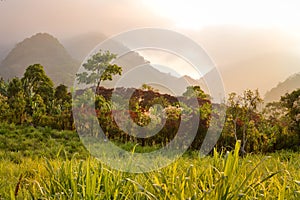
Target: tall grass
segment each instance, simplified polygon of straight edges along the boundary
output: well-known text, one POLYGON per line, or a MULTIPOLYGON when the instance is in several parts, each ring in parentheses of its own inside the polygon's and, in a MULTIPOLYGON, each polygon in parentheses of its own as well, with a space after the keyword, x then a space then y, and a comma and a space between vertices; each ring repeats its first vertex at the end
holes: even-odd
POLYGON ((1 198, 8 199, 129 199, 221 199, 296 199, 300 198, 299 192, 300 188, 300 174, 299 153, 283 152, 266 157, 258 155, 250 155, 243 158, 239 157, 239 151, 240 145, 238 142, 234 151, 224 154, 220 154, 215 150, 213 157, 184 156, 170 166, 157 171, 141 174, 133 174, 116 171, 105 166, 95 159, 91 158, 84 160, 77 159, 75 155, 71 160, 65 160, 57 159, 49 160, 45 159, 33 160, 26 158, 19 164, 14 163, 8 160, 2 160, 0 163, 0 190, 1 198))

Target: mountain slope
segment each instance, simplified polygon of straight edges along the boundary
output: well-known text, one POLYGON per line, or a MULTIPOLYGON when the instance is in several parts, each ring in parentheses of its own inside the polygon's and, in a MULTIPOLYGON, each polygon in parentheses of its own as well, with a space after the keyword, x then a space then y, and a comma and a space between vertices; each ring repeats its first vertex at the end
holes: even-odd
POLYGON ((267 92, 264 99, 266 103, 280 100, 280 97, 288 93, 300 88, 300 73, 298 73, 291 76, 283 82, 278 84, 278 85, 267 92))
POLYGON ((276 85, 280 80, 285 80, 281 77, 287 77, 291 74, 299 72, 300 60, 299 55, 294 54, 286 52, 273 52, 271 53, 262 54, 251 58, 235 63, 223 67, 220 71, 224 81, 224 84, 228 92, 235 92, 240 93, 247 89, 259 89, 261 94, 265 94, 268 90, 276 85))
POLYGON ((176 95, 181 95, 186 89, 187 85, 197 85, 201 84, 201 81, 193 79, 187 76, 182 77, 178 78, 168 73, 161 72, 152 66, 150 62, 146 60, 139 54, 135 52, 130 52, 123 56, 122 56, 115 61, 116 64, 122 67, 123 71, 121 77, 119 76, 114 77, 112 81, 108 81, 101 83, 102 86, 109 87, 115 87, 117 84, 117 87, 126 87, 128 88, 133 87, 137 88, 143 86, 141 85, 145 83, 157 89, 162 93, 166 93, 176 95))
POLYGON ((62 83, 71 86, 74 80, 75 74, 80 64, 72 58, 62 45, 57 39, 50 35, 46 33, 39 33, 29 38, 28 38, 19 43, 13 48, 0 65, 0 75, 5 79, 10 79, 16 76, 21 77, 28 66, 33 64, 38 63, 44 66, 45 71, 49 77, 53 80, 55 84, 62 83))
POLYGON ((104 35, 100 33, 89 33, 85 34, 70 38, 62 40, 62 44, 73 58, 81 62, 85 59, 85 58, 90 52, 94 48, 101 42, 105 40, 107 37, 104 35))
MULTIPOLYGON (((99 42, 104 39, 104 35, 89 35, 74 38, 64 42, 65 44, 72 53, 73 59, 64 47, 57 39, 50 35, 45 33, 38 33, 30 38, 26 39, 17 45, 8 55, 3 61, 0 66, 0 75, 6 79, 10 79, 16 76, 21 77, 28 66, 37 63, 43 65, 48 76, 57 84, 62 83, 72 87, 76 76, 75 75, 78 71, 81 62, 99 42)), ((145 83, 150 85, 164 93, 180 95, 185 91, 188 85, 199 85, 200 82, 187 76, 178 78, 168 73, 164 73, 153 67, 150 62, 146 60, 139 53, 127 50, 129 52, 116 59, 115 63, 122 67, 123 71, 122 76, 115 76, 112 81, 107 81, 102 83, 102 86, 109 87, 115 87, 118 83, 120 87, 140 87, 145 83), (170 90, 171 87, 173 91, 170 90)), ((116 42, 114 48, 118 51, 126 51, 127 47, 116 42)))
MULTIPOLYGON (((106 81, 101 83, 102 86, 107 87, 115 87, 118 83, 118 87, 133 87, 137 88, 142 86, 142 84, 146 83, 163 93, 167 93, 171 94, 173 93, 181 95, 186 89, 188 83, 191 85, 198 85, 202 81, 195 80, 187 76, 182 77, 178 78, 167 73, 162 72, 152 66, 151 63, 138 53, 133 51, 130 51, 127 47, 116 41, 110 46, 116 51, 112 51, 112 53, 119 54, 119 52, 129 52, 121 56, 114 62, 123 68, 122 76, 115 76, 112 81, 106 81), (173 91, 170 90, 170 87, 173 87, 173 91)), ((95 46, 107 38, 102 34, 86 34, 62 41, 67 49, 73 57, 82 62, 87 55, 92 51, 95 46)))

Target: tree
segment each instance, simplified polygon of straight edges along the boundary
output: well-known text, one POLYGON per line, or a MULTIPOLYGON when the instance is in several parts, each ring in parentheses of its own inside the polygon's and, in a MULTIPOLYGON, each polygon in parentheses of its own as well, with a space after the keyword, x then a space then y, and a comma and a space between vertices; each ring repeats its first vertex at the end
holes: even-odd
POLYGON ((1 121, 7 121, 7 117, 9 113, 9 107, 8 100, 6 96, 3 96, 0 92, 0 117, 1 121))
POLYGON ((188 86, 186 90, 183 94, 183 96, 189 98, 193 97, 197 97, 203 99, 207 99, 208 97, 207 93, 206 95, 205 93, 201 88, 200 86, 188 86))
POLYGON ((22 124, 26 119, 27 114, 26 113, 25 111, 26 107, 26 103, 25 96, 23 91, 20 91, 13 96, 9 98, 8 103, 9 101, 10 110, 10 114, 11 116, 9 118, 11 123, 22 124))
POLYGON ((294 91, 289 94, 284 95, 286 96, 281 97, 281 101, 284 107, 286 107, 288 111, 287 114, 287 116, 291 119, 292 123, 290 124, 290 128, 291 130, 299 133, 300 131, 300 89, 294 91))
POLYGON ((245 90, 242 95, 238 95, 234 93, 229 94, 228 104, 227 115, 225 126, 225 133, 222 134, 229 134, 233 133, 236 142, 241 139, 242 144, 241 151, 243 155, 246 153, 246 146, 251 138, 253 140, 252 134, 257 133, 256 124, 257 118, 259 118, 258 107, 263 101, 259 94, 258 90, 253 91, 249 90, 245 90))
POLYGON ((39 94, 38 94, 34 95, 34 96, 32 100, 32 103, 31 107, 33 112, 32 111, 32 116, 33 122, 35 125, 39 125, 40 123, 41 118, 42 118, 44 114, 45 116, 46 111, 46 107, 43 100, 39 94))
POLYGON ((97 85, 97 89, 98 87, 99 89, 100 81, 111 80, 113 75, 117 75, 117 74, 121 75, 122 71, 122 68, 115 64, 111 64, 112 60, 116 58, 116 55, 111 53, 108 51, 102 52, 100 49, 100 51, 92 56, 87 62, 83 64, 83 68, 87 71, 77 74, 76 73, 77 81, 80 83, 90 84, 97 85))
POLYGON ((55 91, 54 96, 57 101, 61 100, 63 102, 68 101, 70 98, 70 96, 68 92, 67 86, 66 86, 62 84, 61 84, 55 88, 55 91))
POLYGON ((23 88, 21 80, 18 78, 16 77, 14 78, 9 82, 7 90, 7 94, 8 98, 14 97, 17 94, 22 91, 23 93, 23 88))
POLYGON ((1 76, 0 81, 0 94, 6 96, 7 96, 7 93, 8 83, 5 81, 4 80, 1 76))
POLYGON ((147 84, 142 84, 141 90, 142 89, 144 91, 148 91, 159 92, 159 90, 154 88, 151 86, 147 84))
POLYGON ((9 111, 8 118, 10 123, 14 123, 19 124, 23 123, 26 119, 26 115, 25 110, 26 106, 26 102, 23 89, 21 80, 19 78, 15 77, 8 83, 7 92, 8 100, 7 100, 9 107, 9 111))
POLYGON ((53 99, 54 95, 53 83, 51 79, 47 76, 42 65, 38 64, 33 64, 35 65, 30 65, 26 70, 22 79, 21 80, 24 90, 26 98, 29 106, 30 104, 31 106, 34 95, 38 94, 43 100, 48 109, 50 104, 50 103, 53 99))

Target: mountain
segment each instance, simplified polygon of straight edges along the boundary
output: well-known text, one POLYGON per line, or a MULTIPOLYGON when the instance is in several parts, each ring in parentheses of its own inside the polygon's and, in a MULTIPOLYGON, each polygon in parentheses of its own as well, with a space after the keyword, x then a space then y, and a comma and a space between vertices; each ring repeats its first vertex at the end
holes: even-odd
POLYGON ((9 51, 13 45, 9 44, 0 44, 0 64, 2 60, 8 55, 9 51))
POLYGON ((173 76, 169 73, 164 73, 153 67, 150 62, 146 60, 139 54, 135 52, 130 52, 122 56, 115 61, 116 64, 122 67, 123 71, 121 76, 117 76, 111 81, 106 81, 101 83, 102 86, 109 87, 126 87, 128 88, 133 87, 137 88, 143 86, 141 85, 145 83, 160 91, 162 93, 172 94, 176 96, 181 94, 186 91, 186 87, 190 85, 202 85, 202 82, 198 80, 195 80, 187 76, 179 77, 180 78, 173 76))
MULTIPOLYGON (((188 84, 193 85, 199 85, 201 81, 193 79, 187 76, 182 77, 178 78, 168 73, 165 73, 160 71, 151 65, 151 63, 138 53, 130 50, 125 46, 116 41, 111 44, 110 47, 115 50, 114 53, 119 55, 119 52, 129 52, 115 60, 115 64, 121 66, 123 71, 121 76, 115 76, 112 81, 106 81, 101 83, 102 86, 111 88, 116 86, 121 87, 133 87, 137 88, 142 86, 142 84, 147 83, 156 89, 163 93, 174 94, 181 94, 185 91, 188 84)), ((85 58, 96 46, 107 38, 102 34, 93 33, 89 33, 71 38, 72 39, 66 39, 62 42, 72 57, 82 62, 85 58)))
POLYGON ((267 92, 264 99, 266 103, 280 100, 280 97, 284 95, 297 89, 300 89, 300 73, 298 73, 293 75, 288 78, 283 82, 279 83, 276 87, 272 88, 271 90, 267 92))
MULTIPOLYGON (((0 75, 6 79, 10 79, 16 76, 21 77, 28 66, 32 64, 38 63, 44 66, 45 71, 50 78, 57 84, 62 83, 68 86, 73 86, 75 75, 78 71, 80 64, 95 46, 105 39, 105 36, 101 34, 90 34, 72 38, 63 42, 67 49, 54 37, 46 33, 39 33, 17 44, 10 52, 0 65, 0 75)), ((115 76, 112 81, 105 81, 100 85, 107 87, 114 87, 118 84, 118 87, 132 87, 136 88, 140 87, 145 83, 150 85, 161 92, 170 94, 181 95, 186 89, 187 85, 200 85, 202 82, 191 78, 187 76, 177 78, 169 73, 164 73, 153 67, 149 61, 145 60, 143 56, 136 52, 128 50, 129 52, 115 60, 116 64, 122 67, 123 71, 122 76, 115 76)), ((123 45, 116 42, 113 45, 117 52, 115 53, 127 51, 127 48, 123 45)))
POLYGON ((80 65, 80 63, 72 58, 60 42, 54 37, 46 33, 39 33, 24 40, 16 45, 9 53, 4 60, 0 63, 0 75, 5 79, 10 79, 14 77, 21 77, 24 73, 26 68, 30 65, 37 63, 41 64, 44 68, 47 74, 54 82, 56 84, 62 83, 71 86, 74 81, 75 74, 80 65))
POLYGON ((240 93, 246 89, 259 89, 261 94, 265 94, 266 92, 280 81, 283 81, 281 77, 287 77, 291 74, 299 72, 300 60, 299 55, 284 51, 279 51, 256 55, 252 57, 235 63, 232 63, 222 67, 220 71, 227 91, 240 93))
POLYGON ((90 52, 94 48, 101 42, 105 40, 107 37, 104 35, 100 33, 86 33, 88 34, 84 34, 69 38, 62 40, 62 43, 66 49, 70 54, 73 58, 81 62, 85 59, 85 58, 90 52))

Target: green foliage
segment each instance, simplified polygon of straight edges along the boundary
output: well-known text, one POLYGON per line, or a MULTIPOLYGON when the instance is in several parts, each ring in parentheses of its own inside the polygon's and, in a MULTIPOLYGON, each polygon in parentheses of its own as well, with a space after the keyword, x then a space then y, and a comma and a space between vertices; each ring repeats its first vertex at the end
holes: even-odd
POLYGON ((257 130, 258 121, 259 121, 261 117, 258 111, 258 107, 262 104, 262 99, 259 94, 257 89, 256 91, 246 90, 242 95, 238 95, 234 93, 229 94, 228 103, 227 115, 225 125, 223 132, 223 137, 230 137, 235 139, 235 142, 241 140, 242 144, 241 151, 244 155, 248 149, 248 151, 254 151, 254 149, 260 149, 256 146, 257 141, 255 140, 260 136, 257 130), (255 134, 258 134, 256 137, 255 134))
POLYGON ((300 89, 298 89, 289 94, 287 94, 281 98, 281 101, 286 108, 288 109, 288 113, 286 114, 290 117, 291 121, 292 119, 291 130, 299 133, 300 131, 300 89))
POLYGON ((23 91, 24 88, 23 87, 22 83, 20 79, 16 77, 17 78, 13 78, 8 84, 7 92, 7 96, 10 98, 15 96, 19 93, 23 91))
MULTIPOLYGON (((107 89, 102 89, 103 93, 94 94, 91 89, 72 102, 71 95, 65 85, 58 85, 55 89, 51 80, 45 73, 42 65, 35 64, 29 66, 21 79, 15 78, 8 82, 0 78, 0 122, 22 125, 42 126, 60 130, 74 130, 72 107, 76 110, 75 115, 79 115, 80 118, 86 120, 79 129, 91 129, 87 125, 90 120, 95 120, 92 127, 94 136, 98 135, 97 127, 99 123, 107 137, 119 145, 130 143, 138 144, 146 148, 156 146, 163 146, 169 143, 177 133, 181 122, 185 123, 184 130, 188 136, 196 125, 198 128, 196 136, 190 148, 198 150, 201 146, 211 122, 211 116, 218 118, 219 113, 213 110, 209 95, 205 94, 199 86, 190 86, 180 99, 186 101, 192 101, 191 97, 196 97, 198 104, 193 106, 183 103, 179 103, 175 97, 157 92, 147 85, 143 85, 143 90, 137 89, 128 95, 127 89, 122 89, 115 95, 113 104, 107 89), (157 134, 148 138, 136 138, 121 130, 112 116, 112 111, 121 117, 120 123, 126 127, 130 126, 130 120, 138 125, 153 130, 157 130, 157 134), (93 117, 91 119, 85 112, 89 113, 95 108, 98 120, 93 117), (157 125, 165 122, 163 129, 157 125), (129 101, 129 111, 125 106, 129 101), (84 105, 88 101, 92 105, 84 105), (200 119, 196 118, 200 114, 200 119), (130 119, 126 113, 130 115, 130 119)), ((264 109, 260 108, 262 101, 258 91, 246 90, 241 96, 233 93, 229 95, 227 114, 224 128, 221 137, 216 146, 220 148, 233 149, 235 142, 241 140, 241 151, 244 155, 247 152, 272 152, 283 148, 295 150, 299 149, 300 137, 299 133, 300 111, 299 89, 282 97, 281 101, 268 104, 264 109)), ((91 77, 78 75, 78 79, 86 83, 98 83, 102 80, 110 80, 113 75, 122 73, 120 67, 110 64, 117 55, 100 51, 84 64, 85 69, 90 72, 91 77), (95 74, 100 75, 95 78, 95 74)))
POLYGON ((69 98, 68 90, 67 86, 66 86, 62 84, 61 84, 55 88, 55 92, 54 95, 55 99, 63 101, 63 102, 68 100, 69 98))
POLYGON ((52 81, 45 73, 43 66, 37 64, 29 66, 26 70, 22 79, 14 78, 10 81, 6 83, 1 78, 0 83, 1 91, 0 100, 1 104, 0 109, 0 122, 19 124, 31 124, 37 126, 49 126, 56 129, 74 129, 71 111, 71 96, 68 92, 66 86, 60 84, 54 91, 52 81))
POLYGON ((50 102, 53 98, 54 93, 52 80, 47 76, 43 68, 44 67, 39 64, 33 64, 35 65, 30 65, 26 70, 22 79, 21 80, 26 96, 29 100, 30 103, 32 97, 36 94, 39 94, 42 98, 45 103, 46 103, 50 102))
POLYGON ((10 115, 6 118, 8 118, 8 122, 12 123, 21 124, 25 122, 26 118, 26 101, 25 96, 23 91, 20 91, 13 96, 8 99, 8 101, 10 108, 10 115))
POLYGON ((92 84, 95 86, 97 83, 97 88, 99 87, 100 81, 111 80, 112 80, 112 76, 117 74, 121 75, 123 69, 115 64, 111 64, 112 60, 116 58, 116 55, 111 53, 108 51, 104 52, 100 51, 92 56, 87 62, 83 64, 83 68, 87 71, 77 74, 76 73, 77 79, 79 83, 92 84))
POLYGON ((207 93, 206 95, 205 92, 199 87, 201 86, 188 86, 186 91, 183 94, 184 97, 189 97, 187 98, 196 97, 203 99, 209 98, 208 97, 207 93))
POLYGON ((159 91, 151 86, 146 84, 142 84, 142 85, 141 89, 145 91, 150 91, 159 92, 159 91))
POLYGON ((239 157, 238 151, 241 144, 237 143, 235 150, 224 155, 219 153, 215 150, 213 156, 201 158, 196 156, 191 155, 180 158, 175 162, 169 166, 153 172, 138 174, 132 174, 111 169, 93 158, 88 158, 85 160, 78 159, 77 155, 74 155, 71 160, 49 159, 41 159, 33 160, 29 158, 20 158, 20 162, 17 164, 9 160, 3 159, 0 162, 0 197, 6 199, 119 199, 177 199, 265 199, 299 199, 299 185, 300 175, 298 167, 299 163, 299 153, 285 152, 277 153, 267 157, 259 155, 251 155, 244 158, 239 157))
POLYGON ((5 82, 3 78, 0 78, 0 94, 4 96, 7 96, 7 92, 8 84, 6 81, 5 82))
POLYGON ((88 154, 75 131, 60 131, 54 130, 48 127, 41 127, 35 128, 31 126, 18 126, 3 124, 1 124, 0 129, 0 154, 3 159, 8 159, 14 161, 16 157, 22 158, 23 157, 38 158, 45 157, 49 159, 53 159, 58 157, 63 158, 70 158, 75 153, 80 153, 80 158, 85 158, 88 154))

